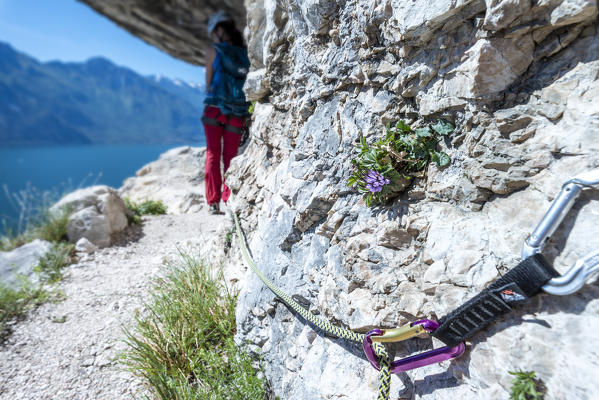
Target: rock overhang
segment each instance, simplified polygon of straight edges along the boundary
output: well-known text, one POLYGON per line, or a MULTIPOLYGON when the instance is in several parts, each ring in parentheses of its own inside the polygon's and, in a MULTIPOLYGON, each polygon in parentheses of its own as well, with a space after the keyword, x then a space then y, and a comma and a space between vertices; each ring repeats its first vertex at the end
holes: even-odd
POLYGON ((246 13, 243 0, 172 0, 166 1, 144 0, 79 0, 110 19, 125 30, 174 57, 195 65, 204 65, 205 59, 205 49, 210 42, 207 30, 207 23, 211 15, 219 9, 225 10, 233 17, 242 32, 246 24, 246 13))

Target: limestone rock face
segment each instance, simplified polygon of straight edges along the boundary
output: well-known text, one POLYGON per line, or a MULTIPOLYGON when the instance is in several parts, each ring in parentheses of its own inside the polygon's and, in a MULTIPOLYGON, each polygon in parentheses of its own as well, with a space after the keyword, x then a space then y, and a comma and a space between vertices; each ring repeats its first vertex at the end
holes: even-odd
POLYGON ((147 42, 176 57, 196 65, 204 65, 205 51, 210 42, 207 30, 207 24, 210 17, 214 12, 220 9, 226 10, 235 20, 238 27, 242 32, 245 25, 246 17, 243 5, 243 0, 181 0, 161 1, 139 0, 79 0, 112 20, 123 28, 147 42))
POLYGON ((205 148, 179 147, 170 150, 161 155, 159 159, 142 167, 134 177, 127 179, 119 190, 120 195, 124 198, 129 198, 134 201, 138 202, 146 200, 161 200, 167 207, 167 214, 180 214, 196 212, 206 205, 204 183, 205 148))
MULTIPOLYGON (((577 173, 599 167, 599 40, 596 0, 353 0, 341 3, 330 0, 246 0, 249 51, 254 71, 246 88, 256 104, 249 146, 233 162, 227 177, 254 257, 259 267, 286 292, 302 296, 321 317, 363 332, 373 327, 396 327, 421 318, 439 319, 518 263, 523 242, 537 224, 564 181, 577 173), (402 118, 414 124, 445 118, 458 128, 440 147, 452 157, 451 165, 441 171, 434 166, 402 196, 386 207, 369 210, 346 184, 359 136, 371 141, 383 133, 384 124, 402 118)), ((472 338, 466 354, 458 359, 392 376, 391 399, 508 398, 512 370, 534 370, 547 387, 546 399, 593 399, 599 391, 599 359, 591 349, 599 347, 599 285, 591 283, 568 297, 542 295, 472 338)), ((290 313, 243 263, 237 246, 223 248, 221 239, 212 250, 213 262, 223 261, 227 275, 240 291, 237 312, 237 335, 240 343, 249 343, 263 356, 265 371, 275 395, 283 399, 375 399, 378 374, 361 355, 361 349, 324 337, 290 313)), ((599 245, 599 198, 596 191, 586 190, 547 245, 544 254, 561 272, 599 245)), ((441 345, 428 339, 413 340, 395 348, 397 357, 441 345)), ((182 2, 164 2, 188 9, 182 2)))
POLYGON ((42 257, 51 249, 52 245, 50 242, 38 239, 17 248, 9 252, 0 252, 0 283, 14 289, 18 289, 19 283, 18 276, 21 275, 29 277, 33 277, 34 269, 42 257))
POLYGON ((128 224, 126 215, 127 210, 124 202, 116 190, 104 185, 99 185, 75 191, 67 195, 54 205, 50 210, 57 210, 63 207, 68 208, 72 213, 69 218, 67 233, 69 241, 76 244, 81 238, 85 238, 98 247, 104 247, 111 244, 111 236, 125 229, 128 224))
MULTIPOLYGON (((375 327, 397 327, 422 317, 438 319, 475 294, 519 262, 522 245, 566 180, 580 172, 599 167, 599 42, 596 1, 454 1, 355 0, 351 1, 248 1, 248 26, 264 26, 263 30, 250 31, 249 41, 264 45, 249 48, 256 70, 246 88, 256 104, 250 145, 233 163, 228 177, 253 256, 262 270, 288 293, 302 296, 323 317, 362 332, 375 327), (370 141, 383 134, 384 123, 402 118, 415 124, 443 117, 458 128, 440 147, 453 158, 450 167, 440 170, 435 165, 401 197, 385 208, 368 209, 358 194, 345 186, 360 135, 370 141)), ((599 344, 595 332, 599 327, 599 286, 590 283, 576 294, 565 297, 542 295, 473 338, 467 353, 459 359, 393 376, 391 399, 508 398, 512 370, 534 370, 547 386, 547 399, 573 398, 592 399, 599 389, 595 376, 599 360, 585 349, 599 344)), ((251 271, 240 277, 241 259, 235 246, 221 255, 231 278, 241 289, 237 314, 239 343, 251 342, 262 355, 274 393, 282 399, 375 399, 378 373, 360 356, 361 350, 319 335, 285 308, 251 271)), ((599 246, 599 192, 588 189, 543 252, 560 271, 566 271, 575 260, 599 246)), ((414 340, 396 348, 396 357, 440 345, 438 341, 414 340)))

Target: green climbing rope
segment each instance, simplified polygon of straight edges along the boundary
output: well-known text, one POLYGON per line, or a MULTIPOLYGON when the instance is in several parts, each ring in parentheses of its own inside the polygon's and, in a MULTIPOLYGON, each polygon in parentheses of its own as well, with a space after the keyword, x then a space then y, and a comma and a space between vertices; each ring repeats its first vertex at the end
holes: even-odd
MULTIPOLYGON (((238 217, 236 213, 232 211, 233 216, 236 228, 236 232, 243 257, 253 271, 271 291, 291 308, 312 324, 328 334, 345 340, 362 343, 365 336, 364 334, 354 332, 348 329, 335 326, 328 321, 316 316, 297 302, 290 296, 277 286, 258 269, 248 251, 238 217)), ((373 348, 379 360, 380 369, 379 390, 377 400, 386 400, 389 398, 390 386, 390 361, 384 345, 377 343, 373 343, 373 348)))

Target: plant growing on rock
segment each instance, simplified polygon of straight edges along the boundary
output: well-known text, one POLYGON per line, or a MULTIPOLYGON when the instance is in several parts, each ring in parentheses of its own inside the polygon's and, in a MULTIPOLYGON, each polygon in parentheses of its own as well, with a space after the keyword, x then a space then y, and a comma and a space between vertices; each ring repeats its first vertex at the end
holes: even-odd
POLYGON ((508 371, 508 373, 516 377, 516 378, 512 380, 512 384, 510 396, 510 400, 541 400, 544 398, 543 393, 543 385, 536 377, 534 371, 517 371, 519 372, 508 371))
POLYGON ((449 156, 444 152, 437 151, 439 136, 446 136, 453 132, 454 127, 449 123, 440 119, 436 124, 414 129, 401 120, 393 127, 387 124, 385 137, 377 140, 369 146, 364 137, 356 147, 359 153, 356 159, 352 160, 354 168, 347 185, 355 188, 363 194, 363 199, 367 205, 383 204, 407 188, 414 177, 423 177, 425 168, 430 162, 434 162, 441 168, 446 167, 451 161, 449 156))

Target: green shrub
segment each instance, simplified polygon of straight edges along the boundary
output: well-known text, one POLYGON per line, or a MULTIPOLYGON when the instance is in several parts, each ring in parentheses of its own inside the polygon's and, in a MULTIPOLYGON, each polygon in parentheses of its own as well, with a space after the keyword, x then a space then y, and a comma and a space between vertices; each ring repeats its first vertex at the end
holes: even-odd
MULTIPOLYGON (((52 205, 56 203, 60 198, 76 189, 68 182, 61 185, 62 187, 42 191, 28 183, 24 189, 16 191, 10 191, 7 185, 2 185, 1 190, 13 208, 18 211, 18 215, 15 219, 13 224, 9 225, 5 219, 1 219, 0 240, 0 251, 9 251, 13 249, 38 238, 54 242, 66 240, 66 229, 71 211, 65 208, 53 213, 49 211, 52 205)), ((85 183, 85 179, 81 184, 85 183)))
POLYGON ((62 208, 56 212, 51 212, 47 209, 41 210, 37 216, 37 219, 30 221, 26 230, 20 233, 15 233, 11 230, 5 227, 5 234, 0 239, 0 251, 10 251, 36 239, 40 239, 56 243, 68 240, 67 235, 67 230, 69 219, 71 214, 70 210, 66 208, 62 208))
POLYGON ((165 277, 158 279, 151 293, 151 299, 145 305, 146 311, 136 316, 136 322, 133 328, 125 328, 127 349, 122 356, 123 363, 136 375, 143 377, 156 397, 162 399, 264 399, 265 385, 257 376, 249 355, 235 345, 233 338, 235 331, 235 310, 236 296, 228 291, 222 275, 216 278, 211 277, 208 268, 190 256, 181 255, 179 264, 170 266, 169 272, 165 277))
POLYGON ((235 236, 235 232, 236 230, 235 225, 231 225, 233 226, 230 226, 225 234, 224 241, 225 241, 224 246, 225 251, 228 251, 231 247, 233 240, 235 236))
POLYGON ((445 136, 453 132, 454 128, 450 123, 440 120, 436 124, 414 129, 401 120, 393 127, 387 124, 385 137, 376 141, 370 147, 362 136, 357 148, 359 153, 356 159, 352 160, 354 168, 347 185, 355 188, 363 194, 363 198, 368 207, 372 204, 383 204, 406 188, 410 184, 412 177, 421 177, 426 166, 432 161, 442 168, 450 164, 450 158, 446 153, 437 151, 439 136, 445 136))
POLYGON ((5 234, 0 237, 0 251, 10 251, 36 239, 50 241, 53 245, 46 255, 40 259, 34 270, 38 278, 35 283, 27 277, 21 277, 18 285, 14 288, 10 288, 0 282, 0 339, 4 339, 10 332, 9 326, 10 321, 19 319, 28 311, 36 306, 49 300, 59 300, 62 296, 59 291, 48 286, 59 281, 62 277, 62 270, 71 263, 75 246, 67 242, 67 228, 71 211, 67 208, 63 208, 54 212, 50 212, 49 205, 55 201, 57 196, 55 191, 39 193, 33 187, 13 195, 21 207, 20 226, 25 228, 15 232, 5 226, 5 234), (40 194, 39 199, 34 196, 40 194))
POLYGON ((38 264, 35 268, 35 270, 39 275, 44 283, 56 283, 62 279, 62 270, 72 262, 72 257, 75 247, 72 243, 62 242, 60 243, 55 243, 48 253, 40 259, 38 264))
POLYGON ((27 231, 20 234, 16 234, 13 230, 5 226, 4 230, 4 234, 0 238, 0 251, 6 252, 17 248, 33 240, 31 232, 27 231))
POLYGON ((39 221, 33 229, 33 237, 52 242, 57 242, 68 241, 67 233, 67 229, 71 212, 67 207, 64 207, 55 212, 44 211, 39 221))
POLYGON ((141 216, 146 215, 159 215, 166 214, 167 210, 167 206, 160 200, 156 201, 152 200, 146 200, 142 202, 137 203, 127 198, 124 199, 127 208, 132 212, 128 215, 128 219, 130 224, 137 224, 141 223, 141 216))
POLYGON ((0 339, 5 338, 9 332, 8 325, 10 321, 20 318, 29 310, 49 300, 58 300, 62 297, 59 291, 50 288, 46 285, 58 282, 62 277, 62 270, 72 262, 71 258, 74 251, 74 245, 63 242, 59 243, 54 243, 52 247, 45 256, 41 258, 34 270, 38 278, 36 283, 33 283, 31 279, 21 276, 16 288, 10 288, 4 285, 0 281, 0 339))
POLYGON ((35 285, 27 277, 22 277, 17 289, 9 288, 0 282, 0 341, 4 340, 10 333, 9 324, 10 322, 23 316, 27 311, 51 298, 51 292, 47 291, 40 285, 35 285))
POLYGON ((533 371, 526 372, 522 371, 515 372, 509 371, 509 374, 516 376, 516 378, 512 380, 512 384, 510 396, 510 400, 542 400, 543 398, 542 390, 540 390, 541 383, 535 377, 535 372, 533 371))

